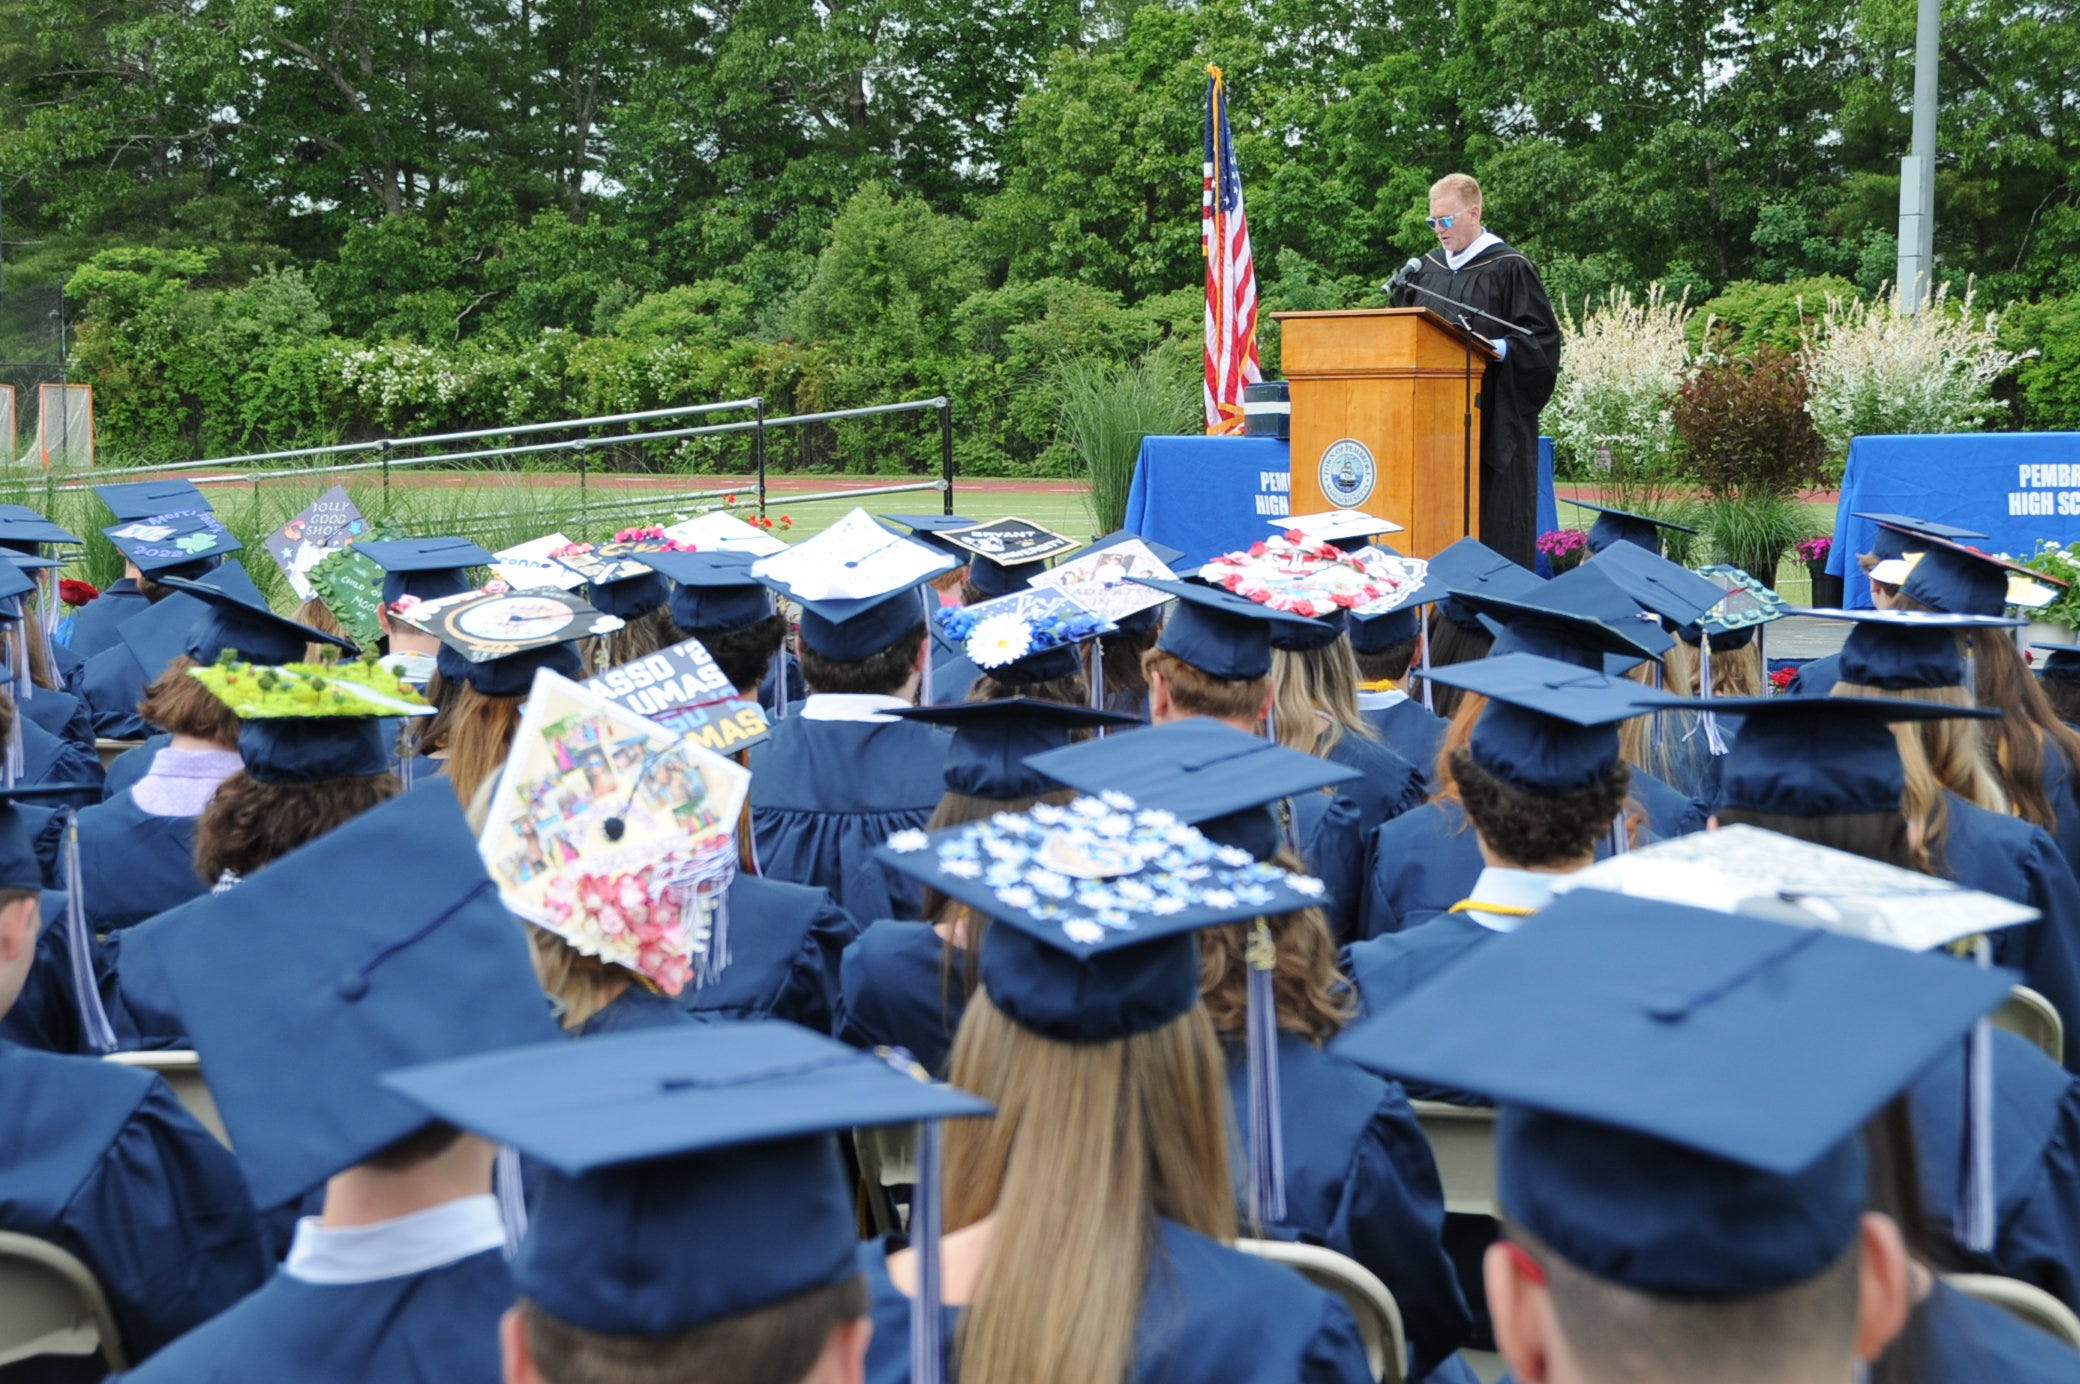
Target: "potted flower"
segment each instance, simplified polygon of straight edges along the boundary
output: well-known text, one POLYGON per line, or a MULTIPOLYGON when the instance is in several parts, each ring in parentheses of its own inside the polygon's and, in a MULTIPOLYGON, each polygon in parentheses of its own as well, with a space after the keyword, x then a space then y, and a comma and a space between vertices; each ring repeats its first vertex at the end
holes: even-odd
POLYGON ((1553 575, 1558 575, 1578 565, 1588 553, 1586 533, 1577 529, 1560 529, 1543 532, 1536 541, 1537 552, 1547 561, 1553 575))
POLYGON ((1843 576, 1836 574, 1830 574, 1825 570, 1831 550, 1831 538, 1824 536, 1805 538, 1797 543, 1794 550, 1798 559, 1806 568, 1811 584, 1811 604, 1816 607, 1837 608, 1841 606, 1844 594, 1843 576))

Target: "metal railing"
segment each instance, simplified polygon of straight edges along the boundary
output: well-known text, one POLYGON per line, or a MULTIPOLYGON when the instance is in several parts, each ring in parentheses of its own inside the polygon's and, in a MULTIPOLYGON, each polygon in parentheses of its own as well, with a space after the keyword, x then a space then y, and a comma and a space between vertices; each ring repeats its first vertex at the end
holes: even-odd
MULTIPOLYGON (((743 399, 541 423, 516 424, 465 431, 368 440, 189 461, 105 469, 55 482, 50 489, 70 493, 113 482, 177 473, 198 484, 261 484, 270 480, 305 479, 380 470, 386 506, 394 471, 560 453, 574 454, 579 492, 578 517, 669 504, 722 499, 737 494, 739 487, 668 493, 647 491, 594 502, 588 488, 591 452, 749 432, 758 512, 763 517, 769 501, 768 431, 929 410, 938 413, 940 475, 934 479, 788 495, 790 503, 929 490, 941 492, 943 513, 952 514, 954 470, 951 402, 947 396, 807 414, 768 416, 762 396, 743 399), (491 439, 690 418, 746 410, 752 417, 725 422, 417 454, 418 449, 491 439), (294 459, 372 454, 372 459, 254 471, 221 469, 294 459)), ((510 511, 458 516, 461 523, 519 517, 510 511)))

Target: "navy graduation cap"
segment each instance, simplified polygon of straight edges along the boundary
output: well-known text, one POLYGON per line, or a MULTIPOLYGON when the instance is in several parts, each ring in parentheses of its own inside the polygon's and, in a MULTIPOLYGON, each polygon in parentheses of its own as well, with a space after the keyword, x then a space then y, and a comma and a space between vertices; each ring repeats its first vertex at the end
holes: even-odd
POLYGON ((1634 543, 1622 543, 1606 549, 1594 559, 1598 570, 1643 608, 1678 626, 1692 625, 1726 598, 1727 590, 1714 582, 1634 543))
POLYGON ((358 651, 351 641, 275 614, 242 567, 229 563, 207 578, 193 579, 165 576, 159 579, 166 585, 201 600, 208 609, 204 617, 188 628, 184 650, 196 663, 211 664, 227 649, 250 662, 274 664, 301 661, 310 642, 329 644, 351 654, 358 651))
POLYGON ((177 591, 126 618, 116 628, 117 636, 142 669, 144 686, 149 686, 175 659, 184 655, 188 649, 190 632, 209 616, 210 608, 195 596, 177 591))
POLYGON ((1271 631, 1276 628, 1306 636, 1313 622, 1306 617, 1274 609, 1216 587, 1190 582, 1135 579, 1140 584, 1177 598, 1155 646, 1214 677, 1244 681, 1264 677, 1271 667, 1271 631))
POLYGON ((1811 617, 1852 622, 1840 655, 1839 681, 1892 690, 1964 687, 1966 666, 1962 637, 1974 630, 2016 628, 2025 622, 2004 616, 1963 616, 1907 610, 1842 610, 1812 609, 1797 612, 1811 617))
POLYGON ((1416 638, 1420 628, 1422 606, 1446 599, 1448 592, 1446 585, 1439 577, 1433 561, 1422 584, 1389 608, 1368 611, 1362 607, 1348 611, 1345 630, 1355 653, 1376 654, 1416 638))
POLYGON ((1545 586, 1545 579, 1469 536, 1447 546, 1429 560, 1428 578, 1444 587, 1448 594, 1440 606, 1446 617, 1466 628, 1478 628, 1478 611, 1463 598, 1475 597, 1521 599, 1545 586))
MULTIPOLYGON (((1175 571, 1186 558, 1181 550, 1148 539, 1129 530, 1122 529, 1092 541, 1077 555, 1080 559, 1130 541, 1139 541, 1165 567, 1175 571)), ((1142 634, 1152 629, 1162 616, 1165 605, 1156 605, 1116 617, 1115 622, 1120 630, 1129 634, 1142 634)))
POLYGON ((537 670, 546 669, 568 678, 577 679, 583 671, 583 661, 575 641, 553 639, 521 647, 512 652, 481 661, 470 661, 462 645, 451 642, 444 633, 436 658, 436 669, 449 683, 467 684, 486 697, 524 697, 531 690, 537 670))
POLYGON ((587 601, 601 612, 629 622, 666 607, 672 591, 669 579, 657 571, 651 570, 616 576, 610 580, 587 582, 587 601))
POLYGON ((1951 525, 1890 513, 1852 512, 1853 517, 1871 522, 1879 526, 1873 536, 1871 554, 1882 561, 1904 557, 1910 537, 1926 536, 1960 542, 1983 541, 1988 535, 1951 525))
POLYGON ((211 506, 205 494, 190 481, 171 479, 93 486, 94 493, 104 501, 118 521, 129 521, 176 513, 211 510, 211 506))
POLYGON ((76 535, 56 524, 32 507, 18 504, 0 504, 0 547, 34 556, 42 544, 79 544, 83 541, 76 535))
POLYGON ((243 549, 243 545, 216 516, 205 508, 123 521, 101 530, 121 553, 144 574, 156 577, 163 575, 200 576, 216 565, 212 560, 243 549))
POLYGON ((435 791, 394 797, 267 866, 224 894, 205 896, 166 912, 133 936, 162 966, 185 1030, 193 1037, 257 1205, 280 1205, 430 1124, 428 1111, 380 1084, 380 1076, 393 1068, 562 1038, 543 998, 524 936, 483 868, 472 832, 454 795, 435 791))
POLYGON ((394 1072, 383 1083, 438 1118, 517 1149, 546 1168, 513 1271, 520 1291, 550 1316, 585 1331, 612 1336, 660 1336, 685 1331, 858 1275, 855 1201, 837 1141, 847 1129, 993 1114, 987 1101, 899 1071, 887 1061, 786 1022, 752 1020, 725 1024, 680 1026, 560 1041, 394 1072))
POLYGON ((2041 677, 2063 680, 2080 680, 2080 644, 2059 644, 2034 642, 2029 646, 2048 655, 2037 670, 2041 677))
POLYGON ((256 781, 274 784, 300 784, 340 778, 373 777, 390 771, 394 760, 395 735, 385 713, 372 710, 362 714, 330 716, 266 716, 247 714, 241 718, 238 744, 244 773, 256 781))
POLYGON ((1327 616, 1306 617, 1306 627, 1297 627, 1281 624, 1273 626, 1268 633, 1273 649, 1297 652, 1305 652, 1328 647, 1348 632, 1347 611, 1340 607, 1327 616))
POLYGON ((770 591, 750 574, 755 557, 748 553, 674 550, 631 554, 631 558, 649 567, 674 584, 668 602, 671 617, 679 629, 723 632, 745 628, 770 617, 775 612, 770 591))
POLYGON ((1062 787, 1063 783, 1029 764, 1027 757, 1068 746, 1074 731, 1145 724, 1139 717, 1121 713, 1018 697, 986 701, 900 708, 886 714, 949 728, 953 732, 943 773, 948 790, 981 799, 1006 800, 1039 795, 1062 787))
POLYGON ((1999 712, 1989 708, 1965 708, 1885 698, 1800 696, 1712 698, 1713 711, 1743 716, 1742 727, 1723 762, 1719 806, 1804 817, 1898 810, 1905 782, 1904 769, 1891 723, 1950 719, 1997 719, 1999 712))
POLYGON ((1268 741, 1211 718, 1195 717, 1154 727, 1129 737, 1086 742, 1034 755, 1028 762, 1032 768, 1087 795, 1116 791, 1143 808, 1159 809, 1194 827, 1220 845, 1236 847, 1258 860, 1269 860, 1284 842, 1270 803, 1361 777, 1357 770, 1268 741))
POLYGON ((354 548, 385 571, 381 600, 388 607, 407 594, 423 601, 441 600, 473 589, 467 569, 493 564, 495 556, 475 542, 461 537, 431 537, 392 540, 364 541, 354 548))
MULTIPOLYGON (((1905 545, 1908 556, 1918 551, 1920 555, 1898 584, 1902 594, 1933 610, 1941 613, 2002 616, 2011 602, 2010 576, 2017 576, 2037 584, 2040 591, 2054 587, 2063 588, 2067 583, 2012 562, 1928 533, 1920 528, 1899 530, 1907 535, 1905 545)), ((1871 576, 1883 581, 1875 569, 1871 576)))
POLYGON ((886 649, 910 629, 926 621, 928 611, 920 591, 924 582, 953 570, 959 564, 940 549, 882 531, 887 543, 847 559, 839 554, 850 549, 835 549, 827 554, 817 546, 829 533, 797 545, 786 553, 756 560, 753 576, 800 606, 799 634, 804 643, 821 656, 835 661, 858 662, 886 649), (857 595, 808 598, 797 582, 771 574, 768 564, 786 560, 791 569, 805 566, 826 576, 826 590, 842 581, 845 589, 864 593, 857 595), (920 559, 917 549, 930 556, 928 564, 920 559))
POLYGON ((1607 655, 1634 662, 1664 653, 1675 641, 1652 616, 1593 564, 1584 564, 1545 583, 1519 599, 1485 596, 1459 596, 1460 604, 1482 616, 1495 638, 1493 653, 1528 652, 1596 668, 1608 668, 1607 655))
POLYGON ((1498 1198, 1504 1213, 1572 1265, 1638 1291, 1695 1298, 1744 1297, 1806 1281, 1836 1261, 1854 1240, 1871 1191, 1860 1128, 2005 995, 2013 977, 1817 930, 1582 889, 1568 894, 1389 1009, 1347 1029, 1334 1050, 1379 1072, 1492 1097, 1501 1107, 1497 1130, 1498 1198))
MULTIPOLYGON (((30 569, 29 564, 9 560, 0 564, 0 602, 14 601, 33 592, 36 588, 35 580, 26 574, 30 569)), ((20 618, 17 610, 10 618, 20 618)))
POLYGON ((901 525, 911 530, 910 537, 956 560, 956 565, 966 564, 972 555, 942 535, 949 532, 975 527, 978 521, 959 515, 891 515, 880 516, 887 521, 901 525))
POLYGON ((1618 728, 1621 722, 1668 704, 1668 698, 1629 679, 1526 653, 1510 653, 1435 670, 1429 675, 1441 684, 1477 693, 1487 699, 1469 736, 1468 752, 1479 765, 1515 787, 1544 796, 1559 796, 1590 785, 1607 772, 1620 756, 1618 728))
POLYGON ((1662 552, 1662 529, 1694 534, 1699 531, 1694 527, 1625 510, 1569 499, 1567 503, 1598 514, 1588 531, 1587 544, 1592 554, 1602 554, 1617 543, 1628 543, 1645 549, 1659 557, 1662 552))

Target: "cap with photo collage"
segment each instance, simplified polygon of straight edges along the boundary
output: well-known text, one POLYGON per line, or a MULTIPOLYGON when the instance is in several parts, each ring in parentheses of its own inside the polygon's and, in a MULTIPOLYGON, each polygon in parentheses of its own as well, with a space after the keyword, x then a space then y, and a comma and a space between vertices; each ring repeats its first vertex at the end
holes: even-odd
POLYGON ((407 595, 421 601, 434 601, 461 594, 474 588, 467 569, 492 565, 495 555, 469 539, 452 536, 367 541, 355 545, 354 550, 384 570, 381 600, 389 607, 407 595))
MULTIPOLYGON (((990 918, 980 946, 979 978, 990 1003, 1010 1021, 1039 1036, 1065 1043, 1113 1042, 1157 1030, 1190 1012, 1199 1002, 1198 931, 1255 919, 1259 930, 1251 956, 1275 956, 1266 919, 1315 906, 1326 892, 1322 881, 1282 870, 1239 847, 1219 844, 1169 811, 1138 801, 1119 787, 1060 806, 1046 804, 933 834, 913 830, 892 836, 876 857, 990 918)), ((1285 1202, 1270 973, 1251 963, 1248 1069, 1251 1210, 1262 1224, 1283 1218, 1285 1202)), ((1222 766, 1165 758, 1140 743, 1160 733, 1152 728, 1096 746, 1137 766, 1121 775, 1172 801, 1211 796, 1222 766)), ((1285 792, 1275 775, 1261 774, 1252 789, 1231 782, 1230 797, 1214 805, 1231 813, 1263 808, 1285 792)), ((1035 766, 1068 782, 1083 775, 1059 766, 1093 748, 1090 743, 1033 757, 1035 766)))
POLYGON ((379 1082, 386 1070, 532 1043, 564 1042, 543 998, 526 942, 483 867, 473 834, 454 795, 431 785, 379 804, 268 866, 225 893, 201 897, 165 913, 127 937, 158 964, 206 1070, 256 1205, 278 1206, 426 1127, 434 1117, 379 1082))
MULTIPOLYGON (((853 1129, 926 1122, 923 1149, 935 1152, 938 1120, 992 1115, 989 1103, 793 1024, 749 1019, 727 1024, 660 1028, 543 1044, 391 1072, 383 1084, 433 1117, 518 1150, 542 1170, 524 1241, 511 1266, 519 1293, 555 1321, 602 1337, 666 1338, 856 1279, 860 1272, 856 1208, 840 1141, 853 1129)), ((935 1171, 922 1165, 910 1239, 918 1248, 920 1288, 913 1306, 913 1330, 929 1359, 940 1358, 935 1171)))
POLYGON ((372 660, 332 665, 293 663, 277 666, 235 663, 195 667, 188 672, 240 718, 239 749, 244 773, 260 783, 299 784, 341 778, 376 776, 390 771, 396 756, 394 718, 431 716, 433 709, 416 691, 372 660))
MULTIPOLYGON (((1129 530, 1123 529, 1093 540, 1080 551, 1079 558, 1086 557, 1129 542, 1137 542, 1147 548, 1152 556, 1165 567, 1175 572, 1186 556, 1181 550, 1146 538, 1129 530)), ((1122 632, 1132 635, 1144 634, 1153 629, 1162 617, 1167 602, 1114 617, 1114 622, 1122 632)))
POLYGON ((1002 801, 1035 796, 1058 789, 1064 784, 1026 762, 1029 757, 1067 746, 1076 732, 1146 724, 1138 717, 1123 713, 1017 697, 985 701, 901 708, 887 714, 943 727, 952 731, 943 777, 949 791, 980 799, 1002 801))
POLYGON ((1337 1054, 1398 1078, 1478 1093, 1497 1102, 1497 1197, 1502 1213, 1566 1262, 1597 1278, 1645 1293, 1700 1299, 1745 1298, 1809 1280, 1838 1261, 1856 1239, 1871 1190, 1861 1127, 2005 996, 2011 977, 1823 931, 1582 889, 1571 892, 1391 1008, 1351 1026, 1336 1044, 1337 1054))
POLYGON ((1851 624, 1839 656, 1838 677, 1841 682, 1897 691, 1966 687, 1966 639, 1977 630, 2003 631, 2023 626, 2024 620, 2002 615, 1953 615, 1911 610, 1844 610, 1810 609, 1797 612, 1803 616, 1851 624))
POLYGON ((163 584, 203 601, 209 612, 188 630, 184 652, 198 664, 213 663, 225 650, 256 663, 288 663, 302 660, 310 643, 327 644, 351 654, 359 652, 352 641, 276 614, 241 566, 229 563, 208 577, 196 579, 163 577, 163 584))
POLYGON ((1663 551, 1662 531, 1667 530, 1695 535, 1698 531, 1694 526, 1612 507, 1568 499, 1569 504, 1597 515, 1587 534, 1587 546, 1592 554, 1602 554, 1616 544, 1625 543, 1645 549, 1659 557, 1663 551))
POLYGON ((1712 699, 1716 711, 1742 716, 1742 728, 1723 763, 1719 807, 1803 817, 1900 810, 1905 773, 1892 724, 1948 719, 1998 719, 1998 710, 1869 697, 1759 696, 1712 699))
POLYGON ((1445 547, 1429 560, 1428 576, 1448 592, 1438 607, 1445 617, 1468 630, 1483 630, 1478 611, 1468 598, 1522 599, 1544 586, 1547 580, 1471 537, 1462 538, 1445 547))
POLYGON ((1671 699, 1629 679, 1526 653, 1508 653, 1434 670, 1430 675, 1441 684, 1479 694, 1486 699, 1470 734, 1466 750, 1478 765, 1514 787, 1540 796, 1559 797, 1597 782, 1620 759, 1619 728, 1624 721, 1667 705, 1671 699))
POLYGON ((1264 677, 1271 668, 1271 630, 1276 627, 1305 635, 1313 622, 1307 617, 1281 611, 1219 588, 1191 582, 1136 579, 1142 585, 1176 598, 1155 646, 1214 677, 1242 681, 1264 677))
POLYGON ((243 544, 214 514, 205 509, 125 520, 101 530, 130 563, 146 576, 203 576, 213 569, 224 555, 242 550, 243 544))
POLYGON ((92 488, 119 522, 149 518, 161 515, 199 511, 207 512, 212 508, 205 494, 190 481, 179 478, 138 482, 97 485, 92 488))
POLYGON ((754 558, 750 553, 671 550, 631 555, 673 584, 666 604, 674 624, 682 631, 726 632, 746 628, 770 617, 775 611, 771 592, 750 574, 754 558))
POLYGON ((857 508, 835 524, 786 551, 756 560, 751 570, 752 577, 800 606, 799 637, 817 655, 838 662, 861 662, 890 647, 909 630, 925 622, 927 611, 921 586, 930 579, 955 569, 957 562, 942 551, 920 541, 892 533, 857 508))

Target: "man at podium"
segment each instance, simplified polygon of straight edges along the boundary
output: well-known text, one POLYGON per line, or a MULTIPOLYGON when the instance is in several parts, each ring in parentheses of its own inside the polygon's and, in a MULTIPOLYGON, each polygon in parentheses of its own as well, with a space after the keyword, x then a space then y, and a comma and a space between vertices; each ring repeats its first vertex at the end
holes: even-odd
POLYGON ((1526 256, 1483 227, 1480 185, 1469 175, 1454 172, 1438 180, 1430 189, 1428 221, 1438 238, 1439 247, 1397 274, 1389 290, 1394 307, 1426 307, 1492 341, 1501 357, 1486 364, 1476 402, 1481 411, 1479 536, 1481 541, 1527 568, 1533 566, 1537 532, 1538 416, 1554 389, 1561 355, 1561 333, 1538 273, 1526 256))

